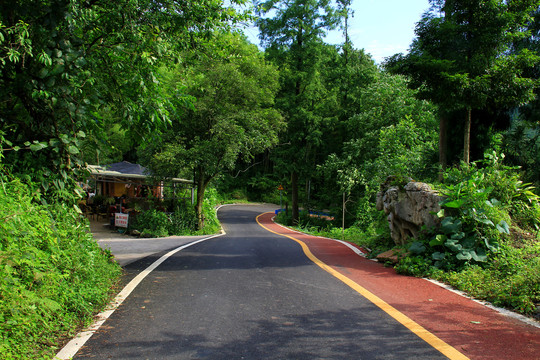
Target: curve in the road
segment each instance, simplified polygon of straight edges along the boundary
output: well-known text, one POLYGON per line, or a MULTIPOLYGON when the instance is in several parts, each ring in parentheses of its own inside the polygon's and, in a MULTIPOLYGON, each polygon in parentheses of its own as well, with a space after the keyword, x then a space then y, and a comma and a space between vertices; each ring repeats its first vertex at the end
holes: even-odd
POLYGON ((256 219, 258 224, 266 230, 275 234, 289 238, 297 242, 302 248, 306 256, 318 266, 343 282, 389 315, 393 318, 447 357, 451 360, 464 360, 470 359, 448 344, 424 328, 377 296, 358 284, 321 261, 312 253, 306 243, 290 235, 284 234, 274 231, 267 227, 260 221, 260 217, 266 214, 260 214, 256 219))

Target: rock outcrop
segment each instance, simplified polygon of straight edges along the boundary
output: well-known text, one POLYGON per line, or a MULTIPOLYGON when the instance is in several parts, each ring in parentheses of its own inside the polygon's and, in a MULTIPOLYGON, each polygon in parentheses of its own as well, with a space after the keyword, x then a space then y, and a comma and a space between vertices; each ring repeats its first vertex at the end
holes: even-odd
POLYGON ((381 186, 381 190, 377 195, 377 210, 383 210, 387 215, 392 239, 398 245, 405 245, 411 237, 416 238, 422 226, 430 227, 437 226, 440 222, 435 214, 440 211, 439 203, 443 198, 427 184, 419 182, 410 181, 403 186, 396 185, 392 185, 395 178, 389 177, 385 183, 381 186))

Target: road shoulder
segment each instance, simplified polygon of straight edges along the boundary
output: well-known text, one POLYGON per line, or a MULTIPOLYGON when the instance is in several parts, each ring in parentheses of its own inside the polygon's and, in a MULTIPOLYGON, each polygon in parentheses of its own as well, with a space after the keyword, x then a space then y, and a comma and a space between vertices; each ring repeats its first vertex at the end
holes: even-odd
POLYGON ((284 236, 293 238, 305 244, 316 258, 343 276, 376 296, 466 356, 472 359, 537 359, 540 352, 540 329, 517 319, 509 317, 479 303, 424 279, 399 275, 392 269, 362 257, 340 242, 297 232, 273 223, 273 213, 267 213, 259 217, 259 222, 270 230, 284 236))

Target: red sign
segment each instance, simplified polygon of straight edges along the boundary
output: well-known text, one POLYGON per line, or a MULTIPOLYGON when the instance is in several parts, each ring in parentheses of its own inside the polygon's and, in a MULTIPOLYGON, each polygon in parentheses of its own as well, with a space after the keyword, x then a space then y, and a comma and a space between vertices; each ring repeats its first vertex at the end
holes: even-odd
POLYGON ((284 190, 283 186, 281 184, 278 186, 278 190, 280 191, 284 190))

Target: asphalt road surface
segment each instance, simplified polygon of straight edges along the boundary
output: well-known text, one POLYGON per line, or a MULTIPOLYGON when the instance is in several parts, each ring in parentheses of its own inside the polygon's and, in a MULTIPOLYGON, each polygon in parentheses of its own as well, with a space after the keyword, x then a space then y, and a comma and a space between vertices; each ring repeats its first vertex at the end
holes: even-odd
MULTIPOLYGON (((297 242, 264 230, 255 220, 259 213, 273 209, 257 206, 224 206, 219 213, 226 235, 199 243, 176 253, 148 275, 77 354, 75 359, 361 359, 447 359, 443 355, 345 284, 316 265, 306 256, 297 242)), ((133 276, 158 258, 157 254, 126 266, 128 277, 133 276)))

